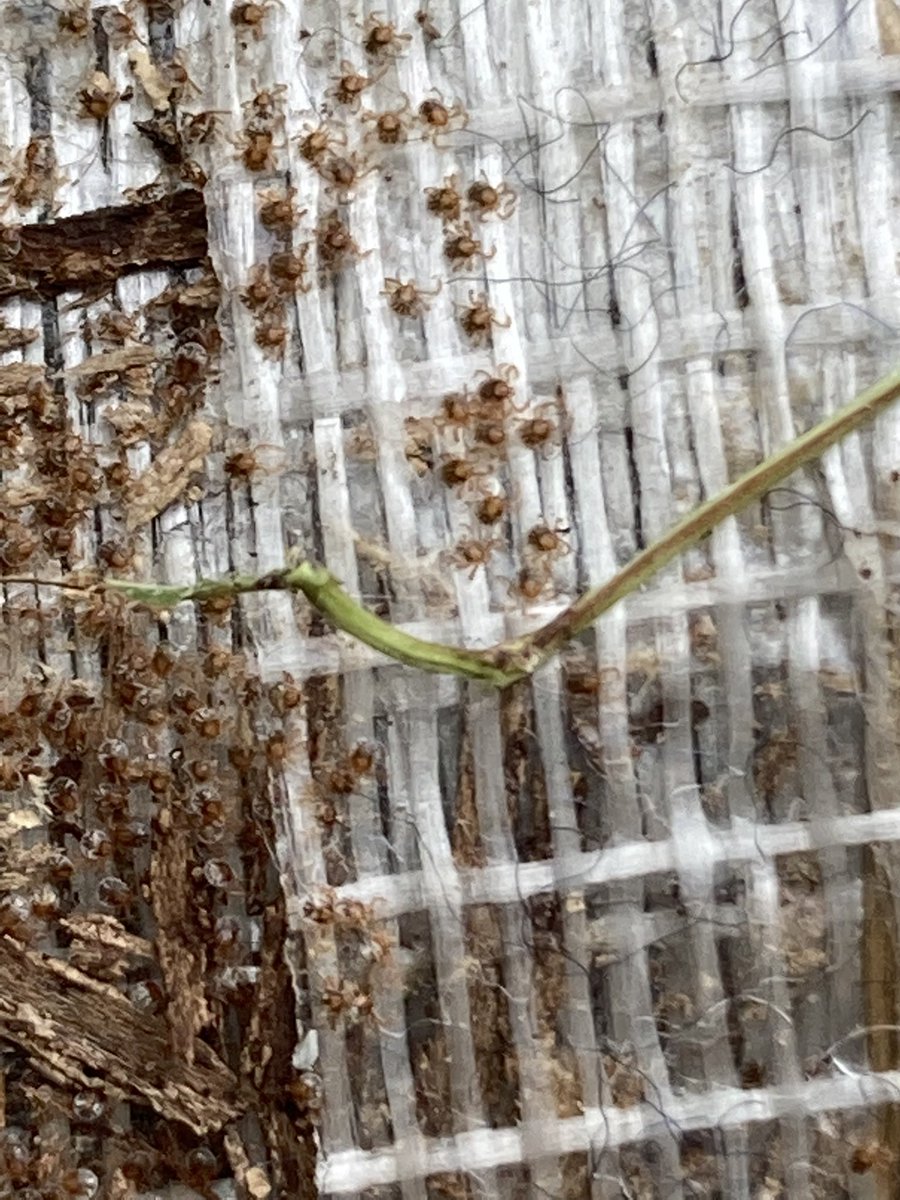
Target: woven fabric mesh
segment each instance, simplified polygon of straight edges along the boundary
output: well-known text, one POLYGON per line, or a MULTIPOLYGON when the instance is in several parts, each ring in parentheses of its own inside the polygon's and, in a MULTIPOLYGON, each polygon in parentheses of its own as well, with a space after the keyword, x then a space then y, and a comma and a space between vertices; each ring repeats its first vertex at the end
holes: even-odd
MULTIPOLYGON (((899 412, 891 410, 664 571, 529 681, 502 693, 397 666, 316 624, 286 595, 252 597, 242 608, 243 639, 266 683, 292 676, 305 698, 286 718, 286 754, 270 776, 298 1006, 295 1066, 320 1089, 318 1185, 322 1196, 393 1200, 650 1197, 890 1197, 900 1148, 897 948, 900 820, 896 640, 899 412), (338 724, 347 743, 372 743, 380 765, 349 792, 324 798, 319 780, 338 724)), ((613 572, 699 502, 891 367, 898 325, 895 91, 900 87, 900 11, 893 0, 692 3, 687 0, 436 0, 423 7, 385 0, 380 15, 411 37, 374 65, 361 50, 367 14, 348 1, 266 4, 263 34, 238 37, 229 9, 189 1, 175 7, 171 35, 199 92, 185 107, 235 113, 262 86, 277 88, 284 115, 277 167, 261 180, 240 163, 240 144, 208 153, 206 194, 212 259, 225 291, 223 373, 208 405, 234 444, 259 446, 273 465, 233 491, 214 452, 204 498, 161 513, 145 562, 167 580, 276 569, 296 547, 320 559, 354 592, 418 635, 478 647, 527 631, 613 572), (285 356, 266 355, 239 293, 272 244, 257 215, 269 174, 297 188, 301 242, 337 207, 359 252, 292 300, 285 356), (407 140, 384 148, 357 106, 337 111, 336 146, 359 170, 348 192, 312 169, 299 151, 347 64, 379 76, 360 109, 397 112, 407 140), (496 454, 445 418, 442 398, 495 376, 514 385, 496 454), (495 212, 466 201, 470 229, 484 253, 454 260, 427 190, 481 182, 506 184, 495 212), (489 492, 506 496, 509 511, 497 526, 480 525, 476 508, 489 492), (489 336, 472 338, 466 315, 482 294, 493 313, 489 336), (448 130, 428 128, 417 111, 428 96, 450 109, 448 130), (464 486, 449 486, 441 469, 458 457, 477 465, 464 486), (407 279, 423 293, 412 317, 390 304, 407 279), (542 523, 557 537, 552 552, 537 552, 528 533, 542 523)), ((123 115, 111 114, 112 158, 101 156, 91 131, 59 99, 50 124, 67 184, 61 214, 98 207, 153 178, 160 165, 123 115)), ((7 144, 24 145, 16 50, 3 65, 7 144)), ((140 304, 160 281, 121 284, 123 303, 140 304)), ((127 81, 127 51, 112 46, 111 77, 127 81)), ((64 82, 71 67, 51 47, 48 71, 64 82)), ((191 617, 173 615, 173 636, 192 640, 191 617)))

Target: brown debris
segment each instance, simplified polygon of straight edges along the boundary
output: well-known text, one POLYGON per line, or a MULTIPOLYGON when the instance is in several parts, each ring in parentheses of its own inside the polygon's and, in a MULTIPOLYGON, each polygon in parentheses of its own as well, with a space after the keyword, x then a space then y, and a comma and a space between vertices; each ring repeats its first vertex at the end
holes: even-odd
POLYGON ((182 818, 167 807, 157 818, 158 835, 151 867, 151 887, 154 916, 158 926, 156 944, 167 992, 167 1013, 173 1053, 191 1065, 199 1048, 195 1035, 210 1022, 211 1016, 205 997, 205 949, 198 924, 200 912, 192 886, 192 871, 196 864, 190 832, 182 818))
POLYGON ((413 1063, 416 1092, 416 1107, 419 1125, 425 1136, 433 1138, 451 1136, 453 1132, 453 1112, 451 1094, 451 1065, 446 1035, 443 1027, 434 1022, 435 1032, 419 1043, 417 1055, 413 1063))
POLYGON ((158 431, 159 422, 150 404, 143 400, 134 399, 106 408, 103 413, 104 420, 110 424, 118 436, 122 447, 131 446, 139 442, 153 438, 158 431))
POLYGON ((492 1123, 498 1127, 515 1125, 520 1116, 518 1095, 520 1083, 518 1055, 513 1037, 503 971, 503 932, 497 910, 487 905, 473 905, 465 912, 468 986, 472 1016, 472 1032, 480 1089, 492 1123))
POLYGON ((13 397, 24 395, 29 386, 34 384, 44 376, 44 368, 38 364, 22 363, 14 363, 0 367, 0 397, 13 397))
POLYGON ((460 1172, 441 1172, 429 1176, 426 1182, 428 1196, 428 1200, 470 1200, 473 1194, 469 1185, 469 1177, 460 1172))
POLYGON ((529 861, 553 856, 549 823, 547 788, 541 763, 535 752, 535 740, 533 734, 533 717, 529 684, 515 684, 501 693, 501 727, 504 746, 504 776, 509 816, 515 830, 521 856, 529 861))
POLYGON ((44 485, 29 483, 11 483, 0 489, 0 509, 5 511, 31 506, 47 499, 52 492, 49 484, 44 485))
POLYGON ((202 470, 205 457, 212 443, 212 428, 207 422, 193 419, 185 429, 178 440, 161 451, 148 469, 134 481, 126 510, 126 528, 131 531, 147 523, 175 502, 185 491, 192 475, 202 470))
POLYGON ((4 319, 0 316, 0 352, 7 352, 21 349, 37 340, 39 334, 36 329, 19 329, 9 326, 4 319))
POLYGON ((243 1142, 237 1130, 229 1127, 224 1136, 224 1148, 240 1195, 244 1196, 249 1200, 267 1200, 272 1194, 272 1186, 264 1169, 258 1166, 252 1166, 243 1142))
POLYGON ((607 1053, 602 1055, 603 1068, 610 1085, 612 1101, 616 1107, 629 1108, 642 1102, 646 1097, 645 1079, 635 1064, 633 1053, 617 1054, 607 1053))
POLYGON ((172 83, 152 61, 147 51, 142 48, 135 47, 129 52, 128 63, 156 112, 166 112, 175 89, 172 83))
MULTIPOLYGON (((871 1069, 875 1071, 894 1071, 900 1063, 900 1047, 897 1034, 897 1016, 900 1011, 900 985, 898 981, 898 936, 893 880, 897 871, 896 846, 873 843, 863 848, 862 869, 863 895, 863 921, 861 931, 861 978, 863 982, 864 1023, 869 1029, 866 1048, 871 1069)), ((900 1109, 896 1104, 884 1106, 878 1114, 878 1135, 885 1148, 896 1157, 900 1157, 900 1109)), ((883 1194, 891 1195, 886 1187, 883 1194)))
POLYGON ((813 853, 797 853, 778 860, 779 888, 779 913, 782 925, 780 947, 784 962, 791 977, 797 979, 820 972, 828 966, 827 920, 821 864, 813 853))
MULTIPOLYGON (((263 921, 262 960, 259 980, 241 1054, 241 1076, 255 1097, 254 1105, 267 1145, 275 1194, 310 1200, 316 1198, 314 1132, 307 1113, 292 1097, 295 1076, 292 1065, 292 1056, 297 1037, 293 986, 285 955, 286 924, 283 900, 266 910, 263 921)), ((267 1179, 258 1166, 247 1170, 245 1186, 250 1200, 265 1200, 267 1179)))
POLYGON ((78 379, 103 374, 119 374, 133 367, 153 363, 157 356, 152 347, 142 344, 128 346, 91 355, 65 372, 67 377, 78 379))
POLYGON ((153 958, 153 947, 148 940, 129 933, 117 919, 111 915, 96 913, 85 914, 73 913, 70 917, 61 919, 59 924, 72 935, 73 941, 70 950, 70 961, 73 966, 90 974, 91 978, 118 981, 124 979, 128 970, 137 960, 153 958))
POLYGON ((115 987, 95 980, 61 961, 26 949, 5 937, 0 940, 0 1035, 25 1051, 35 1068, 50 1079, 90 1089, 102 1077, 106 1094, 150 1105, 162 1117, 183 1123, 200 1135, 220 1128, 240 1113, 235 1077, 207 1046, 198 1043, 195 1063, 189 1065, 171 1050, 166 1025, 161 1019, 139 1013, 115 987))
POLYGON ((486 854, 480 832, 475 789, 473 742, 468 721, 462 732, 456 792, 455 819, 453 825, 453 855, 459 866, 468 867, 485 866, 486 854))
POLYGON ((886 55, 895 55, 900 54, 900 6, 896 0, 876 0, 876 15, 881 44, 882 53, 886 55))
POLYGON ((151 268, 184 266, 201 262, 207 255, 207 231, 205 205, 201 192, 186 188, 153 203, 112 207, 44 223, 20 226, 16 253, 5 262, 6 270, 0 284, 0 297, 18 294, 46 297, 68 290, 93 290, 108 286, 127 272, 151 268))

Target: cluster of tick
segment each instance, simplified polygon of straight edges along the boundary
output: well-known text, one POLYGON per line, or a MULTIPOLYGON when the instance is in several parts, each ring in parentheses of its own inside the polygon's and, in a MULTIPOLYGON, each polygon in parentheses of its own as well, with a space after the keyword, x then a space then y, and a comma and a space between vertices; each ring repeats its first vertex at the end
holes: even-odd
MULTIPOLYGON (((414 101, 404 94, 400 103, 381 108, 366 102, 414 37, 374 13, 360 27, 360 48, 365 67, 343 59, 323 90, 322 116, 291 140, 295 155, 320 176, 330 207, 320 213, 307 240, 296 232, 307 211, 296 204, 297 189, 283 184, 259 190, 259 218, 276 240, 271 254, 252 269, 242 294, 255 319, 257 344, 271 357, 283 356, 288 340, 287 300, 310 287, 312 249, 320 282, 351 265, 364 254, 350 232, 346 211, 363 179, 382 168, 385 151, 416 139, 444 149, 450 135, 466 128, 469 117, 463 106, 436 93, 414 101)), ((197 159, 220 151, 225 114, 212 111, 190 112, 181 108, 182 100, 200 91, 189 77, 178 51, 160 63, 150 58, 126 9, 109 6, 98 17, 109 45, 127 49, 135 84, 119 91, 104 71, 94 70, 77 91, 77 108, 83 118, 105 123, 115 105, 132 98, 138 86, 153 105, 153 116, 133 123, 156 150, 169 177, 197 188, 207 184, 207 171, 197 159)), ((440 186, 425 188, 425 207, 443 221, 443 256, 453 270, 465 270, 495 254, 476 233, 476 223, 493 216, 508 220, 516 206, 516 195, 506 182, 475 179, 463 184, 452 174, 440 186)), ((245 169, 255 175, 279 176, 285 151, 285 86, 260 89, 243 105, 240 129, 227 136, 245 169)), ((37 134, 4 179, 11 200, 23 207, 53 192, 57 183, 50 139, 37 134)), ((441 286, 427 287, 410 278, 387 276, 382 293, 393 312, 403 319, 423 317, 441 286)), ((489 345, 493 328, 507 323, 498 318, 484 294, 473 291, 455 308, 460 328, 474 345, 489 345)), ((262 39, 273 4, 234 3, 229 14, 237 38, 262 39)), ((70 0, 57 15, 61 34, 86 38, 94 24, 89 3, 70 0)), ((415 15, 423 38, 430 43, 441 36, 424 10, 415 15)))
MULTIPOLYGON (((7 583, 3 597, 4 630, 18 668, 0 696, 0 935, 24 947, 65 946, 69 965, 105 982, 148 1019, 161 1022, 168 998, 158 962, 142 937, 153 896, 150 862, 161 835, 160 813, 177 814, 188 847, 185 886, 195 899, 196 923, 184 933, 207 968, 209 1005, 253 1003, 229 983, 254 962, 244 927, 230 913, 243 882, 234 844, 261 879, 270 857, 258 820, 249 821, 250 797, 264 794, 267 740, 279 709, 260 687, 238 678, 237 659, 218 649, 180 654, 164 642, 154 650, 155 623, 107 593, 25 589, 7 583), (36 813, 47 826, 44 841, 26 844, 13 835, 7 816, 36 813), (258 712, 266 733, 235 719, 235 688, 249 713, 258 712), (66 679, 60 661, 94 665, 92 681, 66 679)), ((75 570, 85 559, 85 540, 94 536, 93 556, 100 572, 135 571, 138 546, 125 518, 137 484, 127 455, 130 447, 166 448, 203 405, 219 352, 219 285, 213 273, 200 269, 177 281, 132 315, 113 309, 80 320, 89 355, 72 369, 50 373, 34 362, 7 362, 0 369, 0 574, 46 577, 90 584, 97 576, 75 570), (88 421, 108 423, 116 436, 94 441, 73 423, 79 409, 88 421)), ((5 1074, 5 1116, 0 1136, 0 1180, 43 1200, 91 1200, 113 1175, 107 1149, 120 1132, 114 1106, 91 1086, 55 1089, 50 1106, 67 1117, 72 1137, 49 1143, 34 1134, 50 1119, 36 1095, 47 1090, 26 1066, 24 1057, 5 1074)), ((149 1191, 163 1174, 203 1188, 222 1171, 222 1160, 205 1144, 144 1153, 124 1139, 121 1158, 137 1188, 149 1191)), ((0 353, 18 350, 39 338, 39 331, 0 325, 0 353)), ((16 248, 18 231, 2 230, 3 250, 16 248)), ((209 632, 218 616, 202 612, 200 623, 209 632)))
MULTIPOLYGON (((426 210, 441 219, 444 228, 443 257, 455 269, 470 269, 477 259, 489 259, 496 253, 495 249, 486 252, 480 239, 475 236, 473 220, 483 222, 492 216, 505 220, 512 216, 516 205, 516 195, 505 182, 491 183, 481 178, 462 188, 457 174, 445 177, 441 185, 425 188, 426 210)), ((482 346, 490 343, 493 327, 508 327, 509 319, 499 320, 484 295, 470 291, 467 304, 455 305, 460 326, 473 345, 482 346)), ((384 292, 392 309, 398 316, 419 318, 428 311, 428 300, 438 294, 442 284, 428 291, 420 287, 413 281, 393 277, 385 279, 384 292)))
POLYGON ((341 730, 341 699, 339 686, 332 679, 309 680, 305 688, 305 740, 311 775, 305 800, 320 828, 324 884, 311 889, 301 908, 309 985, 323 1016, 334 1028, 340 1020, 348 1027, 374 1019, 374 998, 378 973, 393 962, 394 939, 369 903, 340 896, 334 889, 356 877, 351 829, 353 809, 374 803, 376 791, 387 785, 387 765, 377 744, 364 739, 348 744, 341 730), (340 975, 332 973, 337 962, 340 975))
MULTIPOLYGON (((293 293, 311 288, 313 249, 320 284, 367 253, 356 244, 347 222, 347 211, 363 178, 382 169, 385 152, 413 140, 426 141, 441 149, 450 135, 467 127, 468 115, 462 106, 437 94, 414 102, 404 95, 400 103, 380 109, 365 102, 413 37, 373 14, 361 28, 360 46, 367 63, 364 68, 344 59, 324 90, 321 119, 307 123, 292 141, 297 157, 320 177, 328 206, 317 218, 310 238, 304 242, 295 233, 307 211, 296 206, 296 189, 280 186, 259 191, 259 218, 276 239, 276 247, 269 259, 253 267, 242 297, 256 318, 256 342, 274 358, 282 355, 288 340, 286 302, 293 293)), ((517 198, 507 184, 480 179, 461 187, 457 176, 449 176, 440 187, 425 189, 426 210, 440 217, 444 225, 443 256, 453 269, 465 269, 493 254, 476 234, 474 223, 494 215, 505 220, 513 213, 517 198)), ((259 92, 244 107, 244 125, 238 137, 239 155, 247 171, 276 174, 284 144, 284 87, 259 92)), ((382 293, 394 314, 403 319, 421 319, 442 286, 424 287, 412 279, 387 276, 382 293)), ((467 303, 455 306, 461 328, 474 345, 486 344, 499 321, 484 295, 472 291, 467 303)), ((234 25, 246 28, 251 9, 253 36, 262 36, 266 6, 238 4, 231 12, 234 25)), ((420 21, 425 38, 437 31, 420 21)))
MULTIPOLYGON (((321 177, 330 208, 320 214, 307 241, 295 233, 307 211, 296 204, 296 188, 281 185, 259 191, 259 217, 276 238, 271 256, 253 268, 242 295, 255 317, 257 343, 271 357, 281 357, 289 339, 286 303, 295 292, 309 290, 313 246, 320 282, 358 261, 363 252, 351 236, 345 213, 363 179, 383 166, 378 153, 417 138, 444 148, 449 135, 465 128, 469 117, 462 106, 437 94, 386 108, 368 107, 364 102, 414 36, 372 14, 361 28, 360 47, 368 65, 364 68, 344 59, 324 90, 321 119, 305 125, 292 142, 297 156, 321 177)), ((217 152, 223 140, 223 113, 212 111, 190 112, 178 108, 189 93, 199 94, 176 51, 166 62, 151 61, 127 12, 111 6, 102 10, 100 21, 110 45, 129 50, 129 67, 154 110, 152 117, 133 123, 157 152, 169 177, 189 186, 204 187, 209 176, 198 159, 217 152)), ((243 105, 240 129, 223 141, 232 144, 243 167, 254 175, 279 175, 285 150, 285 86, 261 89, 243 105)), ((446 260, 457 269, 490 255, 475 235, 470 221, 459 220, 463 201, 450 180, 440 189, 428 189, 428 207, 448 222, 444 246, 446 260)), ((20 207, 53 192, 57 182, 49 137, 36 136, 3 181, 20 207)), ((77 91, 78 112, 86 119, 106 123, 115 104, 132 99, 135 87, 118 90, 105 72, 95 69, 77 91)), ((511 215, 516 200, 508 186, 483 180, 471 183, 466 196, 476 217, 511 215)), ((383 292, 394 312, 403 317, 421 317, 435 291, 419 287, 415 281, 388 276, 383 292)), ((467 305, 458 306, 460 326, 476 344, 487 341, 496 319, 484 297, 472 294, 467 305)), ((235 3, 229 15, 237 37, 263 38, 272 4, 235 3)), ((73 0, 58 15, 59 30, 67 36, 88 37, 93 23, 89 4, 73 0)), ((423 37, 430 42, 440 35, 424 12, 416 15, 423 37)))
MULTIPOLYGON (((519 373, 512 364, 500 364, 494 373, 480 371, 469 388, 443 395, 437 416, 431 419, 408 418, 406 424, 406 457, 418 476, 434 475, 449 489, 471 505, 472 532, 455 544, 450 560, 472 578, 487 565, 494 552, 505 548, 509 511, 510 497, 497 480, 504 475, 510 441, 542 455, 558 445, 565 428, 560 399, 532 409, 517 401, 516 384, 519 373), (438 437, 452 449, 437 457, 433 446, 438 437)), ((551 588, 553 562, 572 551, 563 535, 569 530, 539 522, 525 532, 521 567, 510 590, 527 600, 536 600, 551 588)))
MULTIPOLYGON (((167 899, 151 865, 176 841, 180 863, 176 885, 186 902, 177 937, 196 965, 208 1012, 225 1013, 242 1028, 251 1024, 259 1002, 253 982, 260 958, 243 913, 265 914, 271 904, 271 774, 286 758, 291 725, 307 698, 290 675, 268 686, 248 672, 245 657, 213 643, 205 653, 153 642, 153 620, 122 605, 102 609, 91 601, 68 601, 30 613, 20 605, 7 605, 6 629, 26 645, 30 628, 35 643, 66 627, 79 654, 93 651, 103 667, 96 681, 64 680, 43 671, 10 684, 0 701, 0 803, 4 814, 22 811, 39 794, 47 834, 41 845, 17 844, 7 829, 0 841, 4 886, 0 902, 0 935, 21 947, 39 949, 64 939, 69 963, 118 990, 149 1024, 162 1024, 171 996, 150 942, 144 941, 148 907, 162 923, 167 899)), ((151 1191, 160 1178, 177 1179, 207 1195, 209 1181, 222 1173, 221 1139, 180 1139, 177 1146, 156 1135, 166 1124, 147 1115, 140 1141, 121 1136, 120 1155, 110 1167, 108 1148, 121 1133, 115 1105, 88 1084, 53 1090, 54 1120, 65 1114, 73 1136, 56 1143, 59 1155, 34 1137, 41 1090, 31 1072, 8 1063, 4 1128, 0 1132, 0 1177, 41 1198, 90 1200, 120 1162, 137 1189, 151 1191)), ((367 951, 372 968, 389 954, 390 945, 369 907, 328 901, 325 892, 310 903, 307 920, 311 930, 333 930, 367 951)), ((353 742, 319 761, 323 795, 344 795, 373 769, 375 752, 364 743, 353 742)), ((276 1101, 288 1115, 306 1088, 306 1076, 289 1068, 279 1073, 293 1091, 276 1101)), ((335 1019, 339 993, 332 989, 323 1002, 335 1019)))
POLYGON ((393 940, 373 911, 372 907, 360 901, 339 897, 331 887, 323 887, 309 896, 302 911, 311 966, 315 965, 320 943, 323 948, 336 944, 342 968, 340 976, 330 974, 319 976, 315 969, 316 987, 323 1012, 333 1029, 341 1019, 349 1027, 375 1017, 374 1002, 375 976, 379 968, 389 961, 393 948, 393 940))
MULTIPOLYGON (((77 539, 90 515, 102 509, 109 534, 96 549, 100 564, 114 572, 128 570, 134 563, 135 543, 125 529, 124 513, 135 481, 127 457, 127 447, 145 441, 158 450, 172 433, 203 406, 210 376, 215 372, 221 338, 215 318, 219 302, 219 285, 209 273, 191 283, 174 283, 133 316, 112 309, 85 323, 84 332, 95 353, 94 361, 109 365, 77 375, 71 387, 78 400, 96 410, 102 400, 117 400, 102 410, 118 436, 109 444, 87 442, 72 424, 64 387, 51 382, 40 367, 17 363, 0 369, 0 472, 28 464, 28 477, 11 481, 0 494, 0 574, 65 574, 78 554, 77 539), (172 348, 163 358, 129 355, 139 344, 139 322, 152 340, 155 328, 172 348)), ((17 337, 37 337, 36 331, 16 330, 17 337)), ((0 329, 0 348, 5 348, 3 333, 0 329)))

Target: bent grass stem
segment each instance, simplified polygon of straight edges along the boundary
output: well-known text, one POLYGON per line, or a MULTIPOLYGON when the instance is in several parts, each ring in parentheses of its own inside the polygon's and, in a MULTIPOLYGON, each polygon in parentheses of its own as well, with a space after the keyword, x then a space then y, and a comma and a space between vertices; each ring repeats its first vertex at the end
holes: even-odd
POLYGON ((94 586, 24 577, 4 577, 0 582, 24 582, 90 591, 105 587, 151 608, 167 609, 185 601, 199 601, 269 590, 299 590, 335 627, 393 659, 426 671, 463 676, 503 688, 533 673, 611 607, 629 595, 679 555, 698 543, 724 520, 736 514, 900 398, 900 371, 896 371, 860 393, 852 402, 770 456, 686 516, 650 546, 636 554, 625 567, 605 583, 586 592, 551 621, 528 634, 479 651, 429 641, 412 636, 386 622, 352 598, 326 568, 308 561, 261 577, 239 576, 182 586, 137 583, 109 578, 94 586))

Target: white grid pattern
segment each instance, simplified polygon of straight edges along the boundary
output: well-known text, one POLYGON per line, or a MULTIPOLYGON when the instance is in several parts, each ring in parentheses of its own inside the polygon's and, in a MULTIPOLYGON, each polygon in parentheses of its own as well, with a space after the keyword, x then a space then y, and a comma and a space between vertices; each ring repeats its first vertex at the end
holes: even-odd
MULTIPOLYGON (((668 1135, 715 1128, 724 1132, 754 1123, 780 1121, 792 1116, 812 1120, 821 1114, 871 1108, 879 1104, 894 1102, 900 1083, 900 1071, 832 1079, 827 1082, 807 1081, 791 1086, 754 1091, 751 1095, 739 1089, 718 1089, 714 1094, 667 1101, 665 1112, 653 1113, 644 1108, 628 1111, 604 1108, 586 1111, 582 1116, 565 1120, 550 1120, 526 1130, 478 1131, 428 1146, 428 1168, 431 1173, 461 1171, 474 1173, 528 1160, 530 1139, 538 1140, 547 1153, 561 1155, 581 1151, 607 1150, 668 1135)), ((329 1161, 322 1174, 323 1189, 335 1194, 393 1182, 401 1177, 402 1165, 392 1152, 368 1153, 349 1151, 329 1161)))
MULTIPOLYGON (((829 1181, 816 1166, 819 1138, 851 1137, 900 1096, 900 1070, 871 1071, 840 1056, 865 1042, 865 889, 859 848, 881 855, 899 921, 897 675, 889 633, 897 612, 900 413, 829 453, 789 511, 753 509, 600 623, 588 641, 511 699, 404 671, 330 633, 310 639, 286 596, 250 597, 242 608, 266 682, 288 673, 306 686, 304 705, 287 720, 291 752, 279 777, 278 865, 293 929, 306 941, 297 999, 319 1041, 321 1194, 411 1199, 629 1195, 641 1170, 660 1196, 697 1195, 683 1160, 690 1134, 713 1131, 717 1194, 750 1199, 771 1173, 785 1197, 874 1194, 848 1167, 829 1181), (319 817, 311 734, 316 678, 338 673, 344 739, 378 741, 385 775, 347 803, 344 870, 319 817), (350 962, 343 932, 309 920, 308 902, 325 897, 368 905, 394 950, 380 973, 350 962), (367 979, 375 1016, 355 1023, 327 1008, 330 979, 367 979), (569 677, 585 664, 604 680, 596 696, 576 698, 569 677), (697 614, 712 622, 714 649, 697 650, 697 614), (758 1005, 772 1024, 730 1010, 739 1002, 758 1005), (762 1125, 776 1130, 771 1160, 758 1139, 762 1125), (436 1175, 460 1175, 459 1192, 441 1190, 436 1175), (694 727, 692 703, 701 699, 709 720, 694 727), (639 1167, 627 1152, 653 1146, 639 1167)), ((412 0, 392 0, 386 17, 415 35, 371 95, 386 106, 436 93, 465 101, 469 126, 437 146, 415 140, 388 153, 346 209, 360 260, 295 299, 292 355, 276 363, 256 345, 251 315, 234 298, 218 416, 231 432, 285 451, 292 465, 236 499, 228 516, 213 494, 192 528, 182 510, 166 519, 160 562, 208 573, 276 568, 289 547, 314 545, 354 595, 382 581, 356 538, 375 544, 389 566, 390 617, 418 636, 484 646, 547 619, 583 586, 600 582, 676 517, 881 372, 893 351, 897 326, 894 92, 900 90, 900 57, 880 2, 722 3, 512 0, 486 6, 437 0, 427 10, 446 38, 433 47, 417 31, 412 0), (566 421, 555 453, 534 453, 513 436, 497 476, 513 502, 507 545, 472 579, 445 558, 471 525, 471 505, 409 469, 403 420, 435 418, 442 395, 507 362, 517 369, 515 427, 564 388, 566 421), (446 278, 439 223, 424 211, 422 191, 451 176, 508 180, 519 194, 515 215, 478 226, 494 257, 446 282, 419 325, 398 321, 383 298, 385 277, 446 278), (555 564, 556 596, 524 607, 507 586, 537 520, 566 530, 574 552, 555 564), (474 287, 502 316, 490 351, 468 345, 454 314, 474 287), (359 418, 373 435, 369 460, 357 453, 347 426, 359 418)), ((300 246, 336 201, 296 148, 342 58, 361 66, 359 12, 347 1, 282 2, 267 8, 265 36, 237 51, 227 8, 185 0, 173 30, 206 107, 236 116, 255 89, 283 85, 286 117, 278 174, 298 187, 309 218, 295 236, 300 246)), ((257 183, 227 151, 208 163, 211 256, 229 294, 272 247, 256 218, 257 183)), ((112 176, 99 170, 92 129, 60 112, 55 132, 73 175, 66 209, 88 208, 146 180, 155 161, 117 109, 112 176)), ((434 453, 451 453, 452 435, 438 429, 434 453)))

